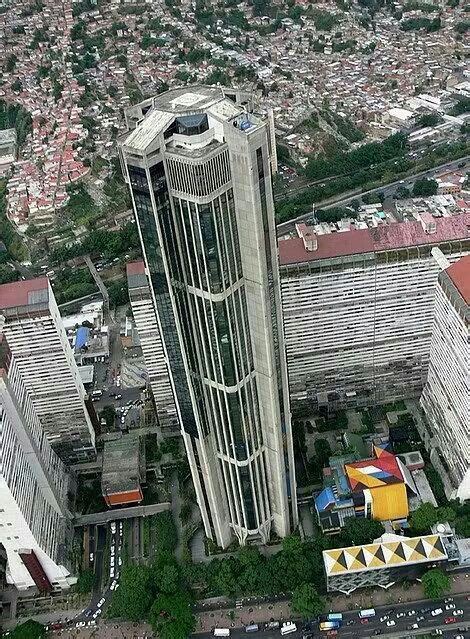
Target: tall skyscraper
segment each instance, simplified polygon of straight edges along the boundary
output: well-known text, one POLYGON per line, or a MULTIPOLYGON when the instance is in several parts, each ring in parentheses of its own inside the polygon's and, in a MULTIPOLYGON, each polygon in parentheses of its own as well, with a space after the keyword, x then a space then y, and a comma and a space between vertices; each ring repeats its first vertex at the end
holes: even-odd
POLYGON ((153 298, 182 427, 183 436, 207 536, 226 548, 234 534, 243 545, 249 537, 267 541, 273 533, 285 537, 297 523, 296 491, 286 365, 280 303, 279 278, 270 167, 274 146, 268 120, 252 113, 247 105, 225 96, 220 88, 204 87, 174 89, 129 109, 125 118, 132 130, 120 144, 126 178, 129 182, 153 298))
POLYGON ((4 331, 26 386, 31 392, 32 402, 51 445, 64 462, 71 463, 91 458, 95 456, 94 432, 85 403, 85 390, 70 346, 63 325, 50 283, 46 277, 0 285, 0 314, 5 317, 4 331))
POLYGON ((21 591, 35 586, 43 592, 67 588, 75 581, 66 567, 69 560, 68 542, 73 538, 69 514, 66 507, 69 479, 64 465, 52 450, 43 431, 29 392, 3 333, 0 322, 0 532, 0 541, 7 553, 6 579, 21 591))
POLYGON ((435 307, 428 376, 421 400, 422 405, 435 437, 433 444, 434 454, 438 453, 445 461, 454 490, 448 497, 456 497, 462 500, 470 500, 470 255, 467 255, 440 272, 435 290, 435 307))

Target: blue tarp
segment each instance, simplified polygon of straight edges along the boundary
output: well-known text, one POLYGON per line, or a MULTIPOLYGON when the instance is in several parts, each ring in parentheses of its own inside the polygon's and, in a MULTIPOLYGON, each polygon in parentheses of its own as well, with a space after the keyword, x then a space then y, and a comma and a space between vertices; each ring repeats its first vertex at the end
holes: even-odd
POLYGON ((326 487, 319 493, 315 499, 315 505, 318 512, 321 512, 335 505, 336 501, 333 491, 330 487, 326 487))
POLYGON ((90 329, 84 326, 80 326, 77 330, 75 345, 75 349, 80 349, 84 347, 89 342, 90 329))

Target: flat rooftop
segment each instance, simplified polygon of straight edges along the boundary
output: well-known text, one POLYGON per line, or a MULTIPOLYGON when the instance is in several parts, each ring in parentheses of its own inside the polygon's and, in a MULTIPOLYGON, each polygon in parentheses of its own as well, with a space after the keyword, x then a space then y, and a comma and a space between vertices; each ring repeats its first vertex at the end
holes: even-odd
POLYGON ((109 494, 123 492, 140 488, 142 453, 141 441, 138 434, 129 433, 124 435, 119 439, 111 441, 105 443, 103 453, 102 484, 103 494, 109 494))
POLYGON ((466 304, 470 306, 470 255, 468 255, 463 257, 448 267, 445 271, 459 292, 466 304))
POLYGON ((306 251, 302 238, 291 238, 279 241, 279 258, 281 266, 319 261, 323 259, 356 255, 417 246, 432 245, 448 241, 470 238, 470 213, 463 213, 452 217, 435 218, 436 228, 435 233, 426 233, 420 221, 401 222, 381 225, 375 228, 357 229, 344 232, 335 232, 316 236, 318 247, 316 251, 306 251))
POLYGON ((127 263, 126 267, 126 271, 128 286, 129 290, 141 288, 148 287, 148 281, 147 276, 145 272, 145 265, 143 261, 136 261, 127 263))
POLYGON ((12 309, 18 307, 31 306, 43 303, 48 303, 49 299, 49 282, 47 277, 42 277, 29 280, 14 282, 0 285, 0 310, 12 309))

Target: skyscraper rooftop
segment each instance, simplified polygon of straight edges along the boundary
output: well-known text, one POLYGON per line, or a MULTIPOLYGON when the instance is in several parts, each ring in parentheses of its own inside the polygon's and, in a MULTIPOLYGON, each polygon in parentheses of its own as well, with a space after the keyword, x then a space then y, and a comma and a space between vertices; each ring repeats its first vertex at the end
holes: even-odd
POLYGON ((42 277, 34 279, 9 283, 0 285, 0 312, 4 310, 9 309, 26 306, 35 305, 48 302, 49 292, 49 283, 47 277, 42 277))
POLYGON ((451 265, 446 270, 446 272, 459 292, 466 304, 470 304, 470 255, 469 255, 463 257, 451 265))

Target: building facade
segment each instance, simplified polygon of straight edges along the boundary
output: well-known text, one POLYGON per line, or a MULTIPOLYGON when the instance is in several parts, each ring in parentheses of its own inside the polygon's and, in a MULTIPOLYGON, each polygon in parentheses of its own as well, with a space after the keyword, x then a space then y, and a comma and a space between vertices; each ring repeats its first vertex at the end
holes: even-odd
POLYGON ((268 121, 250 112, 250 106, 224 96, 221 88, 201 87, 172 90, 130 109, 125 118, 132 131, 120 144, 126 178, 129 182, 153 299, 195 488, 207 536, 225 548, 234 536, 243 544, 250 537, 267 542, 272 533, 285 537, 297 523, 295 480, 287 376, 282 327, 276 241, 270 167, 275 149, 268 121))
POLYGON ((143 261, 128 263, 126 269, 130 302, 143 354, 149 382, 154 399, 158 420, 163 433, 169 435, 179 433, 180 427, 166 359, 161 337, 160 330, 147 275, 145 271, 145 265, 143 261))
POLYGON ((46 277, 0 285, 0 314, 5 317, 4 331, 25 384, 30 391, 35 410, 52 447, 64 462, 73 463, 95 457, 95 435, 85 403, 85 391, 72 350, 68 341, 50 283, 46 277))
POLYGON ((427 381, 421 399, 422 406, 435 437, 432 445, 446 462, 446 471, 451 480, 454 490, 449 496, 465 500, 470 499, 470 256, 466 256, 440 272, 434 291, 435 295, 434 319, 427 381))
POLYGON ((386 401, 419 396, 426 381, 431 339, 435 284, 439 270, 431 252, 432 246, 439 246, 451 262, 470 251, 469 214, 462 214, 454 217, 436 218, 431 226, 422 221, 397 223, 366 229, 319 235, 303 233, 301 237, 279 241, 282 299, 291 399, 311 402, 314 408, 325 406, 332 409, 371 405, 386 401))
POLYGON ((20 367, 10 351, 5 335, 0 332, 0 447, 1 461, 0 484, 0 543, 4 546, 7 556, 6 580, 21 591, 36 587, 41 593, 67 588, 75 581, 66 567, 69 561, 68 540, 72 539, 71 517, 66 508, 69 478, 64 465, 51 448, 43 431, 29 391, 21 375, 20 367))

